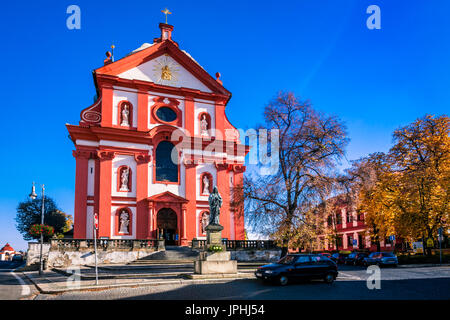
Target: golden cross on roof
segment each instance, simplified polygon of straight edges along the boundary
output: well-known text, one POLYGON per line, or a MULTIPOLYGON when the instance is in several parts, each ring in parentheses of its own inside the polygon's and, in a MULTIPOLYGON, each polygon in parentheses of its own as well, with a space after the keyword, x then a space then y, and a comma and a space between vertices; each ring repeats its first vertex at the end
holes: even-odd
POLYGON ((167 16, 168 14, 172 14, 166 7, 165 9, 161 11, 161 12, 165 14, 166 22, 165 22, 167 25, 167 16))

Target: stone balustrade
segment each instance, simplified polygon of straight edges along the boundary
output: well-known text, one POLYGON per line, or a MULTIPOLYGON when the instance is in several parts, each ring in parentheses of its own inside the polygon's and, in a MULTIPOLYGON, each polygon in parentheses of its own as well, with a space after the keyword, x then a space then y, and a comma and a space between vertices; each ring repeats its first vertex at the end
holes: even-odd
MULTIPOLYGON (((227 240, 223 239, 221 244, 225 245, 227 250, 266 250, 279 249, 273 240, 227 240)), ((192 249, 205 249, 207 242, 206 240, 192 239, 192 249)))
MULTIPOLYGON (((97 239, 97 250, 138 250, 145 249, 162 250, 165 248, 164 241, 165 240, 147 239, 97 239)), ((94 239, 50 239, 50 250, 52 251, 56 250, 65 251, 94 250, 94 239)))

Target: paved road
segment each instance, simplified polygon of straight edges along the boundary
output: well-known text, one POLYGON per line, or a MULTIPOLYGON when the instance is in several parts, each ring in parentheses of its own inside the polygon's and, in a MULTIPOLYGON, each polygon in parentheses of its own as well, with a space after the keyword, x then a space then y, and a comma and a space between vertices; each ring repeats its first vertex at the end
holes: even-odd
POLYGON ((37 293, 34 287, 23 277, 21 273, 15 273, 12 271, 23 263, 18 262, 0 261, 0 300, 11 300, 26 299, 36 294, 37 293))
POLYGON ((364 300, 377 299, 450 299, 450 267, 402 268, 381 268, 381 289, 368 290, 366 281, 369 276, 363 267, 350 267, 340 266, 340 276, 331 286, 320 281, 293 284, 283 287, 267 284, 257 280, 237 280, 220 284, 184 285, 171 285, 135 288, 120 288, 102 291, 90 292, 76 292, 57 295, 39 295, 36 299, 183 299, 207 299, 223 299, 227 300, 264 299, 286 300, 309 299, 360 299, 364 300))

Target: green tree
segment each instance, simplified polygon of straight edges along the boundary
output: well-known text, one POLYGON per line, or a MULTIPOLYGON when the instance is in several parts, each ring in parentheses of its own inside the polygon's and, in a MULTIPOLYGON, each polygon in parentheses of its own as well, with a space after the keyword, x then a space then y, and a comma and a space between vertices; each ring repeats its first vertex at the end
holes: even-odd
MULTIPOLYGON (((27 200, 19 203, 17 210, 17 214, 15 219, 17 224, 16 225, 17 230, 22 234, 24 240, 31 240, 37 238, 30 235, 29 231, 32 225, 41 223, 42 198, 40 197, 33 200, 27 200)), ((70 216, 68 216, 59 210, 54 200, 46 195, 45 199, 44 214, 44 224, 51 226, 55 229, 55 234, 62 233, 67 231, 67 221, 70 216)))

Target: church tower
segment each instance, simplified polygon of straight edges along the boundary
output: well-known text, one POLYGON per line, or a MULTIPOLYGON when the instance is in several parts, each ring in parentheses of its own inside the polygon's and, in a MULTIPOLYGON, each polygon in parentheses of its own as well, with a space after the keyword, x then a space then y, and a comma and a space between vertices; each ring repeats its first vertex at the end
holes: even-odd
POLYGON ((98 237, 113 239, 150 239, 165 238, 166 244, 187 245, 193 239, 205 239, 205 226, 209 221, 208 195, 216 184, 223 201, 219 223, 224 227, 223 237, 232 240, 244 240, 244 221, 243 208, 232 206, 233 188, 242 184, 244 168, 244 159, 249 147, 240 143, 238 130, 228 121, 225 112, 231 94, 223 85, 218 72, 214 79, 185 51, 172 38, 173 26, 161 22, 160 26, 160 37, 154 39, 152 44, 146 43, 123 58, 113 62, 110 53, 103 66, 93 72, 98 98, 94 104, 81 111, 79 125, 66 125, 75 146, 73 153, 76 160, 75 202, 74 219, 74 239, 93 238, 93 215, 98 212, 99 220, 98 237))

